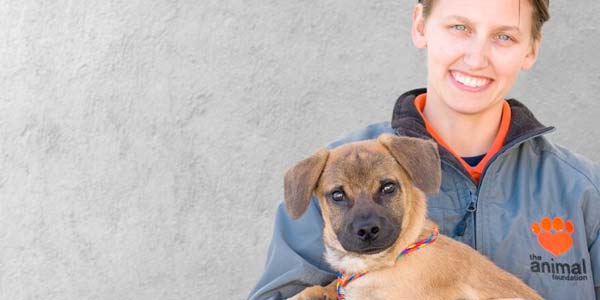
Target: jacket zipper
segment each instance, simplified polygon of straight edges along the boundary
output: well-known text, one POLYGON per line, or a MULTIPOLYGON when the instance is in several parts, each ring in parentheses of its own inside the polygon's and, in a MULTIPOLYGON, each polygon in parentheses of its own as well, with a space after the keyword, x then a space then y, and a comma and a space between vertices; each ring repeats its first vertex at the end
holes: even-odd
MULTIPOLYGON (((475 197, 471 196, 471 201, 468 206, 464 215, 461 220, 456 226, 454 231, 454 235, 455 237, 459 236, 460 237, 464 236, 467 226, 467 220, 471 215, 474 219, 475 217, 475 213, 477 209, 477 195, 473 196, 475 197)), ((474 221, 475 223, 475 218, 474 221)))

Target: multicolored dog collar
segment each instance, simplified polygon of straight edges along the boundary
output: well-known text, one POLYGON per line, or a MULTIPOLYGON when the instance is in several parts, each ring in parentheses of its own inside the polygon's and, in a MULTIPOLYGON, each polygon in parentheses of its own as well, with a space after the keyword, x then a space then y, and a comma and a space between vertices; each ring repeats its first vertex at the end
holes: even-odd
POLYGON ((343 300, 345 299, 345 295, 343 293, 342 288, 345 288, 349 283, 355 279, 357 279, 367 274, 367 271, 356 274, 354 274, 348 277, 344 278, 344 274, 341 272, 337 272, 337 281, 336 286, 337 300, 343 300))
POLYGON ((410 245, 406 248, 398 255, 396 259, 398 260, 399 259, 403 256, 407 255, 424 247, 434 242, 437 238, 439 234, 439 231, 437 227, 433 229, 433 233, 427 238, 423 240, 417 242, 410 245))

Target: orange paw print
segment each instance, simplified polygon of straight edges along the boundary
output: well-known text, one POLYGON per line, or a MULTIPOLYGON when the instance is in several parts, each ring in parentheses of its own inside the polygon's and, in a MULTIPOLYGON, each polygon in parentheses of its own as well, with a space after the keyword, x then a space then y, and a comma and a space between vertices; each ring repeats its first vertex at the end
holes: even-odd
POLYGON ((555 217, 552 221, 549 217, 545 217, 538 223, 536 222, 532 223, 531 228, 533 232, 537 237, 538 243, 546 250, 555 256, 559 256, 563 254, 571 248, 573 241, 571 235, 574 230, 574 224, 569 220, 565 222, 561 217, 555 217))

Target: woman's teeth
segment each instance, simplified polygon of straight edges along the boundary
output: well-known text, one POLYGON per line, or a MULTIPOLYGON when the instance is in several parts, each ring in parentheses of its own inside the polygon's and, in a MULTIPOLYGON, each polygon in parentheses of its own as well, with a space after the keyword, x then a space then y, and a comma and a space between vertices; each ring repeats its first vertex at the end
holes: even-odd
POLYGON ((489 83, 490 81, 489 79, 477 78, 468 76, 464 74, 456 72, 451 72, 455 80, 463 84, 464 85, 475 88, 483 86, 489 83))

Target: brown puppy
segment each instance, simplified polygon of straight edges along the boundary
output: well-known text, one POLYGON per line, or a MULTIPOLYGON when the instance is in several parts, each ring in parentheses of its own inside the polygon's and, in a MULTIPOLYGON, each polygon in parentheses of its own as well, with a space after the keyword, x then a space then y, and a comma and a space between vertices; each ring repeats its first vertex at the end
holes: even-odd
MULTIPOLYGON (((285 201, 289 215, 293 218, 299 218, 307 208, 313 193, 318 197, 324 221, 324 242, 326 250, 325 257, 334 269, 344 272, 347 276, 367 271, 366 275, 355 279, 342 289, 347 300, 444 299, 498 299, 505 298, 528 299, 543 299, 536 292, 512 275, 498 267, 470 247, 440 234, 432 243, 397 259, 400 253, 411 244, 432 237, 436 224, 426 218, 426 198, 424 193, 435 193, 439 190, 441 178, 440 162, 436 144, 429 141, 386 134, 375 140, 347 144, 330 151, 322 149, 310 157, 301 161, 285 174, 285 201)), ((336 281, 325 287, 317 286, 308 288, 290 299, 312 300, 317 299, 336 299, 336 281)))

